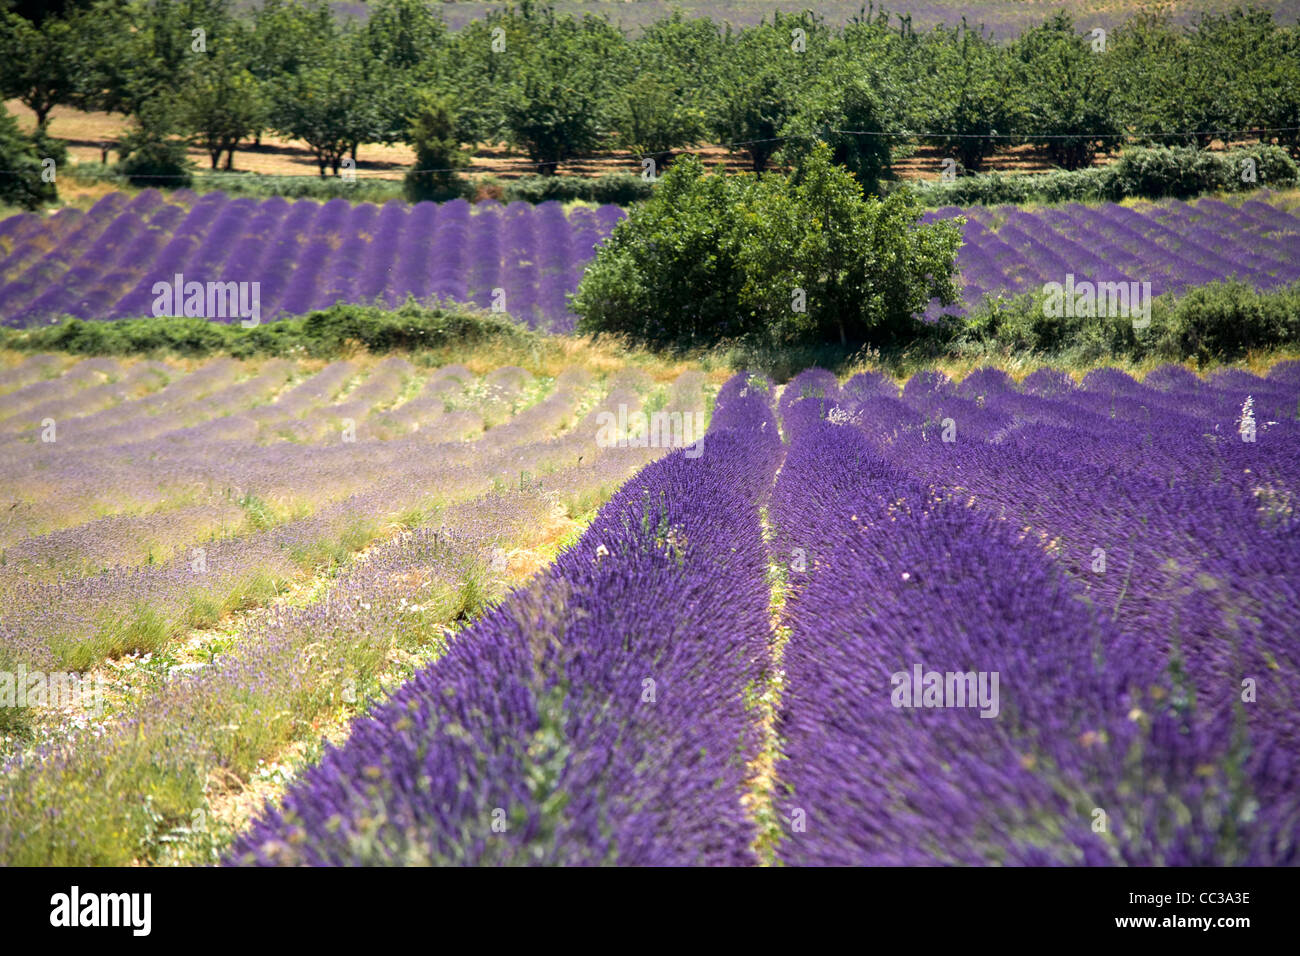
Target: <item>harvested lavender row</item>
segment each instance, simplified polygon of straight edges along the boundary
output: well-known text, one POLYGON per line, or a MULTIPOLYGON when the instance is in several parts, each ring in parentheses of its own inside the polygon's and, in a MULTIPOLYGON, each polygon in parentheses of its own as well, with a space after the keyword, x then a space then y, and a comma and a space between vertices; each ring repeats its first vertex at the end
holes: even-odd
MULTIPOLYGON (((437 455, 413 454, 408 440, 379 443, 381 449, 368 453, 367 470, 357 469, 355 446, 344 445, 305 456, 300 448, 294 460, 309 482, 322 482, 329 493, 311 514, 259 532, 204 542, 161 563, 142 567, 116 566, 94 576, 66 578, 47 583, 20 578, 7 590, 5 614, 0 619, 0 657, 48 667, 58 664, 80 670, 104 656, 161 645, 186 624, 210 623, 226 611, 259 604, 301 574, 303 567, 330 561, 362 544, 400 514, 476 494, 496 480, 515 478, 515 464, 523 460, 534 476, 561 467, 584 451, 590 455, 596 429, 575 429, 576 446, 569 436, 550 439, 555 421, 567 420, 577 410, 580 395, 567 389, 543 401, 558 413, 545 429, 517 431, 473 445, 437 445, 437 455)), ((284 471, 283 456, 266 456, 265 479, 284 471)), ((63 536, 66 546, 79 551, 81 536, 74 532, 63 536)), ((616 391, 609 400, 638 403, 636 394, 616 391)), ((216 444, 216 461, 231 456, 230 445, 216 444)), ((224 480, 240 481, 239 469, 230 468, 224 480)), ((245 458, 252 458, 246 445, 238 445, 245 458)), ((45 550, 33 541, 26 549, 45 550)), ((200 481, 205 464, 193 480, 200 481)))
POLYGON ((1126 635, 1089 604, 1050 561, 1000 521, 939 495, 895 469, 856 428, 821 420, 794 403, 791 445, 771 503, 778 550, 807 549, 807 572, 792 569, 781 724, 786 759, 778 765, 780 812, 788 823, 779 857, 791 864, 1171 864, 1294 863, 1300 846, 1295 792, 1254 793, 1238 771, 1249 747, 1271 746, 1265 737, 1243 742, 1230 721, 1209 719, 1183 694, 1158 653, 1139 635, 1126 635))
POLYGON ((290 791, 281 810, 270 811, 233 849, 231 862, 337 864, 357 862, 532 863, 748 863, 752 831, 739 802, 747 762, 758 744, 743 698, 744 687, 759 676, 768 635, 765 563, 757 507, 782 452, 769 401, 740 376, 724 386, 699 458, 679 451, 649 467, 613 498, 572 551, 565 553, 535 589, 515 593, 507 603, 456 640, 445 657, 412 680, 290 791), (663 619, 664 595, 674 595, 690 612, 663 619))

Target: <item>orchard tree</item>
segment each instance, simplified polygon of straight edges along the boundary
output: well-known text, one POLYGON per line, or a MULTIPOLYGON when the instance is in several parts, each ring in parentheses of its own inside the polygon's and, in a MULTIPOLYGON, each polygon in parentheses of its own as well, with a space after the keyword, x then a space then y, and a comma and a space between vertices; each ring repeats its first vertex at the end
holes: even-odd
POLYGON ((344 159, 350 154, 354 157, 358 144, 377 140, 379 127, 375 94, 381 84, 358 52, 357 46, 348 36, 322 49, 317 58, 272 85, 270 114, 272 127, 288 137, 305 141, 316 160, 321 178, 329 171, 338 176, 344 159))
POLYGON ((1018 112, 1026 130, 1026 138, 1044 148, 1052 162, 1071 171, 1090 165, 1099 150, 1115 148, 1124 132, 1120 115, 1115 107, 1116 94, 1108 80, 1112 66, 1112 54, 1077 32, 1069 15, 1061 12, 1044 24, 1026 31, 1012 48, 1020 102, 1018 112))
POLYGON ((974 172, 981 170, 987 159, 998 147, 1001 139, 1013 132, 1015 111, 1008 54, 982 33, 968 28, 964 21, 956 30, 939 26, 925 37, 918 50, 920 57, 916 104, 916 122, 921 130, 938 133, 926 139, 957 159, 965 169, 974 172))
POLYGON ((830 49, 824 25, 812 16, 783 17, 777 13, 771 23, 764 23, 738 34, 727 48, 727 53, 711 107, 712 127, 715 135, 734 148, 747 154, 753 171, 761 174, 782 145, 781 133, 802 108, 815 81, 817 65, 830 49))
POLYGON ((820 142, 829 145, 832 161, 852 173, 865 192, 878 192, 880 180, 890 172, 893 144, 905 132, 897 118, 900 114, 898 93, 890 87, 890 79, 883 75, 854 75, 847 70, 837 73, 838 78, 848 74, 850 78, 821 82, 782 130, 786 140, 781 152, 786 161, 799 166, 820 142))
POLYGON ((38 26, 15 13, 9 12, 0 16, 0 90, 6 98, 17 98, 35 114, 38 128, 45 130, 51 110, 56 106, 76 103, 80 88, 81 65, 86 49, 86 37, 81 31, 81 17, 72 21, 56 17, 48 17, 38 26))
POLYGON ((233 54, 223 51, 214 56, 196 59, 179 91, 177 107, 179 123, 209 155, 212 169, 217 169, 222 152, 226 154, 225 169, 233 169, 233 153, 239 143, 264 125, 267 111, 261 85, 233 54))

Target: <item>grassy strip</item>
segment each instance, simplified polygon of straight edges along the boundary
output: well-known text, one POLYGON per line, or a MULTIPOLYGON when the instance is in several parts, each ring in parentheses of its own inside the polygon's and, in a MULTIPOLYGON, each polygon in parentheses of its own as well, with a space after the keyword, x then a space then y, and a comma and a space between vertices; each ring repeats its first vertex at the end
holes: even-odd
POLYGON ((225 323, 199 318, 167 316, 109 321, 85 321, 71 318, 55 324, 23 330, 6 329, 0 332, 0 346, 20 351, 61 351, 84 355, 122 355, 171 353, 189 357, 227 354, 241 359, 257 356, 306 356, 330 359, 362 348, 372 352, 459 348, 497 341, 523 347, 539 335, 505 316, 454 305, 422 305, 410 300, 393 311, 376 306, 336 304, 328 309, 247 328, 237 322, 225 323))

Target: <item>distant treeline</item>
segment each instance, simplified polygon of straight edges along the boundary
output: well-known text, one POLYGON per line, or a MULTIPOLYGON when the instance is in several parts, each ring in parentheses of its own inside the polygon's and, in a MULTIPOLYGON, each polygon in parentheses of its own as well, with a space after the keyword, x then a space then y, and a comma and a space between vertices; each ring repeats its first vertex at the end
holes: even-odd
POLYGON ((601 16, 562 16, 529 1, 450 31, 430 0, 378 0, 364 24, 334 16, 326 3, 269 0, 247 12, 227 0, 67 0, 35 9, 35 21, 11 12, 0 17, 0 91, 32 108, 43 131, 53 107, 63 105, 121 113, 134 121, 118 148, 122 173, 158 184, 188 177, 181 139, 206 149, 213 168, 231 167, 236 147, 269 132, 307 142, 323 176, 347 174, 361 144, 408 142, 417 149, 417 196, 456 195, 469 144, 504 141, 525 152, 544 175, 571 159, 605 147, 625 150, 663 167, 674 153, 702 143, 728 144, 760 172, 775 162, 796 164, 818 138, 870 189, 916 144, 936 145, 954 172, 980 172, 994 153, 1020 143, 1037 144, 1061 169, 1076 170, 1124 142, 1202 148, 1229 135, 1300 151, 1300 27, 1278 25, 1268 11, 1246 10, 1204 17, 1190 29, 1155 14, 1119 23, 1075 23, 1060 13, 1005 44, 963 24, 916 31, 908 18, 869 7, 844 27, 832 27, 815 14, 781 15, 744 30, 674 14, 630 36, 601 16))

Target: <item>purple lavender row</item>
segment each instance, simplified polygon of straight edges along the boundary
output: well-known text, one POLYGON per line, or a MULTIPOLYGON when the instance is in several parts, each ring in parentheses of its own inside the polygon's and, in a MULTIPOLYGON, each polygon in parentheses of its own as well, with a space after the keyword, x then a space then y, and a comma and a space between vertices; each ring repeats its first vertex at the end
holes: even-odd
MULTIPOLYGON (((1209 480, 1209 475, 1144 474, 1135 464, 1124 464, 1159 448, 1160 415, 1145 423, 1146 447, 1127 436, 1123 421, 1111 422, 1112 443, 1082 409, 1074 409, 1078 428, 1037 429, 1018 418, 997 428, 998 405, 1026 407, 1007 392, 990 389, 987 409, 969 409, 941 423, 917 408, 921 396, 942 386, 933 379, 909 382, 911 405, 873 398, 856 409, 853 417, 892 464, 1014 527, 1069 574, 1094 606, 1126 634, 1145 643, 1179 681, 1179 694, 1194 700, 1205 720, 1223 727, 1239 723, 1250 735, 1250 750, 1241 767, 1257 801, 1270 805, 1300 782, 1300 730, 1288 690, 1300 676, 1300 656, 1295 652, 1291 619, 1299 594, 1289 570, 1299 558, 1293 521, 1231 480, 1209 480), (950 442, 941 438, 944 425, 956 426, 950 442)), ((1256 474, 1279 468, 1296 488, 1295 452, 1282 441, 1272 448, 1262 434, 1258 443, 1224 442, 1230 463, 1240 445, 1256 474)), ((1083 392, 1066 383, 1049 387, 1050 376, 1036 375, 1025 381, 1024 390, 1074 398, 1083 392)), ((1182 432, 1188 457, 1194 459, 1208 429, 1201 423, 1182 432)))
POLYGON ((750 862, 752 827, 739 804, 747 763, 759 744, 743 700, 744 687, 761 672, 768 633, 765 564, 757 506, 775 471, 781 449, 769 401, 740 376, 723 388, 701 457, 672 454, 644 470, 606 505, 582 538, 534 587, 520 592, 458 638, 440 662, 418 674, 287 794, 281 809, 268 812, 235 846, 228 859, 240 863, 645 864, 750 862), (677 594, 683 604, 665 617, 665 596, 677 594))
POLYGON ((1240 777, 1243 746, 1231 723, 1205 719, 1164 669, 1162 658, 1144 638, 1118 629, 1014 528, 899 472, 853 424, 822 421, 812 399, 793 405, 791 445, 770 506, 780 552, 806 549, 806 572, 792 570, 781 726, 786 759, 778 764, 780 812, 788 824, 779 857, 790 864, 1179 864, 1295 862, 1297 840, 1295 796, 1253 793, 1240 777))

